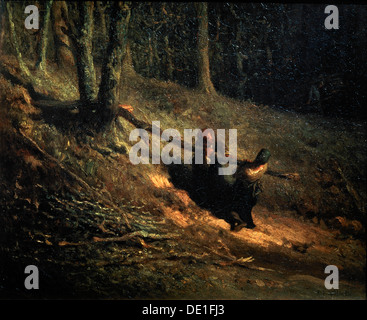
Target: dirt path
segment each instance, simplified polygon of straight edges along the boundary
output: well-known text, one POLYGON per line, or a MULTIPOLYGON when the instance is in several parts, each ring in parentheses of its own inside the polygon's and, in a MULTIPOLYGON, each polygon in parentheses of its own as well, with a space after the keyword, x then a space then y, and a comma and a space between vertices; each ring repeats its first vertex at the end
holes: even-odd
MULTIPOLYGON (((195 274, 204 278, 210 273, 208 291, 200 293, 211 298, 240 299, 365 299, 364 270, 366 256, 364 242, 343 235, 339 230, 332 230, 325 225, 306 220, 302 220, 293 212, 272 212, 261 206, 256 206, 253 211, 254 220, 257 227, 253 229, 243 229, 238 232, 231 232, 229 224, 223 220, 215 217, 209 212, 203 210, 197 213, 197 218, 193 220, 182 212, 169 210, 165 212, 167 218, 173 221, 177 225, 187 229, 195 225, 196 230, 207 229, 207 233, 217 234, 211 239, 218 244, 216 253, 220 252, 226 258, 221 262, 212 264, 203 270, 197 269, 195 274), (339 271, 340 281, 339 290, 327 290, 323 282, 327 276, 324 271, 327 265, 336 265, 339 271)), ((184 190, 174 190, 186 205, 190 205, 190 199, 184 190)), ((194 236, 200 237, 199 230, 194 236)), ((198 297, 192 293, 192 297, 198 297)))
MULTIPOLYGON (((222 269, 207 268, 206 272, 215 274, 211 279, 216 279, 216 295, 212 293, 211 298, 242 299, 365 299, 364 277, 365 247, 357 240, 336 240, 337 233, 314 225, 309 222, 301 222, 294 218, 268 212, 265 208, 258 207, 255 212, 257 227, 251 230, 243 229, 237 233, 230 232, 228 223, 209 215, 203 219, 204 223, 231 234, 231 236, 240 240, 240 245, 247 248, 251 259, 237 267, 228 268, 225 262, 221 264, 222 269), (338 290, 327 290, 323 282, 327 276, 324 272, 326 265, 336 265, 339 270, 340 281, 338 290)), ((241 250, 236 248, 237 244, 227 245, 228 254, 232 254, 237 261, 247 257, 240 257, 241 250)))
MULTIPOLYGON (((17 217, 19 241, 8 248, 7 258, 9 258, 5 275, 9 283, 4 286, 18 292, 10 292, 17 298, 46 298, 169 299, 359 299, 365 299, 364 274, 365 248, 360 240, 342 237, 340 231, 332 230, 309 221, 302 221, 291 212, 271 212, 260 205, 254 208, 255 230, 243 229, 237 233, 231 232, 227 223, 195 205, 185 191, 172 188, 170 184, 162 180, 156 185, 166 188, 178 196, 183 205, 183 211, 166 208, 163 216, 141 215, 134 217, 135 229, 140 222, 143 231, 136 231, 137 236, 123 236, 109 235, 108 232, 117 232, 121 218, 118 213, 87 201, 48 199, 47 203, 52 206, 52 211, 40 209, 37 213, 25 213, 23 208, 17 217), (24 266, 31 262, 39 267, 42 280, 42 289, 36 297, 23 289, 24 275, 24 266), (340 278, 339 289, 327 290, 324 285, 325 275, 324 268, 331 264, 338 266, 340 278), (67 241, 61 241, 65 236, 67 241)), ((6 297, 12 296, 5 292, 6 297)))

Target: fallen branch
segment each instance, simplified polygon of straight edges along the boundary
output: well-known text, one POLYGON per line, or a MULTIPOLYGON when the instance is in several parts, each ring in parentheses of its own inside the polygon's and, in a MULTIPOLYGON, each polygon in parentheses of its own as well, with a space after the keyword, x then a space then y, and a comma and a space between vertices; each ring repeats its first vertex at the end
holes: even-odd
POLYGON ((88 190, 91 194, 104 201, 108 205, 121 214, 125 221, 127 227, 130 231, 132 229, 130 224, 127 218, 126 213, 97 191, 91 187, 83 180, 78 176, 66 168, 55 158, 40 148, 36 142, 24 134, 21 130, 17 130, 21 135, 29 146, 30 147, 38 152, 49 161, 56 164, 60 169, 70 177, 75 180, 83 187, 88 190))
POLYGON ((209 251, 220 257, 228 261, 218 263, 223 266, 224 266, 236 264, 243 265, 246 263, 253 262, 254 260, 255 259, 251 256, 244 258, 243 257, 239 258, 236 257, 229 252, 226 253, 228 254, 223 254, 214 249, 207 247, 206 247, 209 251))
POLYGON ((148 233, 148 232, 141 230, 137 231, 135 231, 124 235, 119 237, 113 237, 101 238, 96 236, 92 238, 92 242, 88 241, 76 242, 61 241, 57 244, 60 246, 72 246, 87 245, 92 243, 105 242, 125 242, 134 238, 135 238, 139 239, 141 244, 144 246, 145 245, 141 242, 145 243, 141 238, 156 240, 165 240, 176 239, 180 236, 177 234, 171 234, 173 233, 163 235, 157 234, 148 233))
POLYGON ((300 179, 300 175, 297 173, 280 173, 273 171, 269 170, 265 173, 267 174, 275 177, 284 179, 288 180, 299 181, 300 179))
POLYGON ((352 198, 355 204, 359 210, 363 213, 365 213, 365 205, 361 199, 359 195, 355 190, 347 178, 342 170, 342 169, 336 160, 334 160, 335 165, 338 173, 345 183, 347 191, 352 198))
POLYGON ((174 239, 178 238, 178 235, 174 234, 168 234, 164 235, 148 233, 146 231, 140 230, 127 234, 126 234, 120 237, 109 237, 107 238, 93 237, 93 241, 96 242, 125 242, 135 237, 141 237, 146 239, 159 240, 163 240, 174 239))
POLYGON ((247 263, 255 261, 253 260, 255 259, 251 256, 244 258, 242 257, 235 260, 228 261, 218 263, 222 266, 225 266, 237 264, 243 266, 247 265, 247 263))
MULTIPOLYGON (((152 135, 152 125, 138 119, 132 114, 132 112, 125 108, 120 106, 116 115, 115 119, 118 119, 118 117, 122 117, 139 129, 143 129, 151 133, 152 135)), ((181 138, 181 148, 185 150, 185 146, 184 139, 181 138)), ((164 130, 160 129, 160 135, 162 135, 163 131, 164 130)))
POLYGON ((88 244, 85 242, 77 242, 79 243, 65 241, 61 241, 57 244, 60 246, 76 246, 88 244))

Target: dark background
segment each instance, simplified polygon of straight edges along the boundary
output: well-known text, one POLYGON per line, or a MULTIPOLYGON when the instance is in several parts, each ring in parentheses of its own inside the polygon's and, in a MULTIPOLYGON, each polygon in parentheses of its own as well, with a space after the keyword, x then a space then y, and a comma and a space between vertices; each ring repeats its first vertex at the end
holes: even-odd
MULTIPOLYGON (((336 3, 339 10, 339 30, 327 30, 324 26, 325 19, 328 15, 323 12, 328 4, 305 3, 245 3, 209 2, 208 7, 209 29, 209 50, 211 77, 217 91, 227 96, 243 100, 250 99, 257 103, 300 112, 315 112, 330 116, 340 116, 350 118, 360 118, 363 114, 367 91, 366 84, 366 4, 356 4, 336 3), (325 84, 320 90, 322 104, 307 104, 311 85, 318 85, 321 78, 325 84)), ((198 80, 198 59, 197 44, 198 20, 194 3, 184 2, 132 2, 128 37, 135 71, 145 77, 173 81, 188 87, 196 87, 198 80)), ((108 41, 109 16, 108 11, 112 2, 103 2, 94 9, 93 54, 96 66, 101 64, 108 41)), ((23 7, 30 2, 20 1, 14 7, 17 32, 18 36, 23 38, 21 42, 24 56, 30 58, 35 57, 39 33, 25 29, 23 7)), ((76 20, 72 13, 78 12, 76 2, 68 2, 70 18, 76 20)), ((45 10, 45 3, 40 1, 38 5, 40 12, 40 24, 45 10)), ((53 60, 55 53, 51 42, 48 47, 48 56, 53 60)), ((5 51, 11 46, 5 42, 4 47, 5 51)))
MULTIPOLYGON (((329 15, 324 13, 325 4, 277 3, 209 3, 210 64, 212 80, 217 90, 223 94, 240 99, 251 99, 255 102, 306 112, 321 112, 325 114, 350 117, 360 116, 365 99, 366 85, 366 60, 364 52, 366 48, 366 5, 337 4, 339 11, 339 30, 327 30, 324 26, 324 20, 329 15), (316 106, 306 105, 311 85, 318 83, 319 79, 324 79, 324 86, 321 91, 322 111, 316 106)), ((145 76, 174 81, 193 88, 197 85, 196 52, 197 21, 194 6, 187 3, 141 3, 134 6, 130 30, 135 70, 145 76), (168 75, 168 56, 164 38, 168 36, 171 53, 173 57, 173 73, 168 75), (168 15, 163 14, 163 6, 168 15)))

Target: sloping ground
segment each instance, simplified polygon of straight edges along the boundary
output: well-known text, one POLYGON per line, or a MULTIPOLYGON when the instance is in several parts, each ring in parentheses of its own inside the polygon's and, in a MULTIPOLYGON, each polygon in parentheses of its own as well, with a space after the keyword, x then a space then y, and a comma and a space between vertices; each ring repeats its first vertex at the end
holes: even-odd
MULTIPOLYGON (((288 180, 268 175, 264 179, 265 189, 254 211, 255 230, 242 229, 239 233, 230 232, 228 224, 192 201, 187 191, 174 185, 168 169, 163 165, 132 165, 127 157, 130 148, 129 133, 135 127, 122 116, 102 133, 78 131, 79 123, 57 121, 57 117, 45 117, 45 111, 35 107, 29 92, 21 83, 13 84, 18 71, 12 58, 2 57, 3 66, 7 71, 0 79, 1 123, 0 163, 1 177, 1 248, 0 289, 1 297, 30 298, 113 298, 273 299, 365 299, 365 231, 366 175, 365 124, 346 124, 342 121, 320 119, 315 116, 299 116, 221 97, 210 97, 174 84, 145 79, 133 74, 121 90, 120 103, 129 107, 135 117, 147 123, 159 119, 162 129, 174 128, 183 133, 183 128, 238 128, 239 158, 253 158, 261 148, 268 147, 272 153, 270 167, 272 171, 298 173, 299 180, 288 180), (24 290, 24 269, 29 263, 39 266, 42 289, 34 292, 24 290), (326 290, 324 286, 324 268, 330 264, 338 266, 340 274, 340 290, 326 290)), ((41 94, 63 101, 77 98, 75 81, 50 65, 48 76, 37 75, 41 94)), ((188 171, 184 171, 182 186, 190 179, 188 171)))

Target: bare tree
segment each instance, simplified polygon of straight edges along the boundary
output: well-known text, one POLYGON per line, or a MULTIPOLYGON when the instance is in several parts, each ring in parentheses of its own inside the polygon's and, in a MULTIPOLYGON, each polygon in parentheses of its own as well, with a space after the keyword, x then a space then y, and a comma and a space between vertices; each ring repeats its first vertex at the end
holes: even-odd
POLYGON ((122 71, 124 74, 125 75, 134 75, 136 74, 132 60, 130 43, 131 42, 127 41, 126 46, 126 51, 125 56, 123 59, 122 67, 122 71))
POLYGON ((75 60, 73 54, 71 43, 67 30, 68 10, 67 6, 66 1, 54 1, 52 8, 52 26, 54 39, 55 49, 55 59, 57 63, 60 68, 68 68, 75 65, 75 60))
POLYGON ((8 19, 9 23, 10 31, 10 39, 16 54, 16 55, 22 75, 26 77, 29 82, 32 78, 32 76, 27 66, 24 62, 21 51, 20 49, 13 19, 13 14, 12 7, 10 2, 7 2, 8 19))
POLYGON ((77 69, 78 75, 80 99, 82 104, 86 105, 96 99, 97 93, 96 78, 92 53, 93 22, 93 16, 94 2, 90 1, 86 2, 78 2, 79 18, 79 23, 75 42, 76 46, 77 69))
POLYGON ((210 72, 209 53, 209 46, 208 23, 208 4, 205 2, 195 2, 197 12, 197 16, 199 21, 198 38, 198 83, 199 89, 207 93, 212 94, 216 94, 214 86, 211 80, 210 72))
POLYGON ((5 33, 5 15, 4 13, 6 12, 5 5, 4 1, 1 1, 0 6, 0 51, 2 50, 3 46, 4 37, 5 33))
POLYGON ((105 10, 107 9, 103 8, 103 2, 101 1, 95 1, 96 6, 98 14, 99 20, 99 25, 101 32, 102 36, 106 36, 107 34, 107 28, 105 10))
POLYGON ((45 5, 45 12, 43 18, 43 22, 41 32, 41 40, 38 46, 38 60, 36 63, 36 68, 43 71, 46 71, 46 65, 47 61, 46 57, 47 53, 48 38, 48 34, 50 18, 50 13, 53 2, 53 0, 48 0, 45 5))
POLYGON ((98 94, 98 100, 100 108, 102 108, 102 114, 110 114, 110 111, 115 111, 116 103, 118 96, 118 86, 120 82, 120 78, 122 69, 122 63, 126 52, 128 23, 129 23, 131 13, 130 4, 123 2, 113 2, 110 11, 109 41, 106 54, 102 68, 102 77, 98 94))

